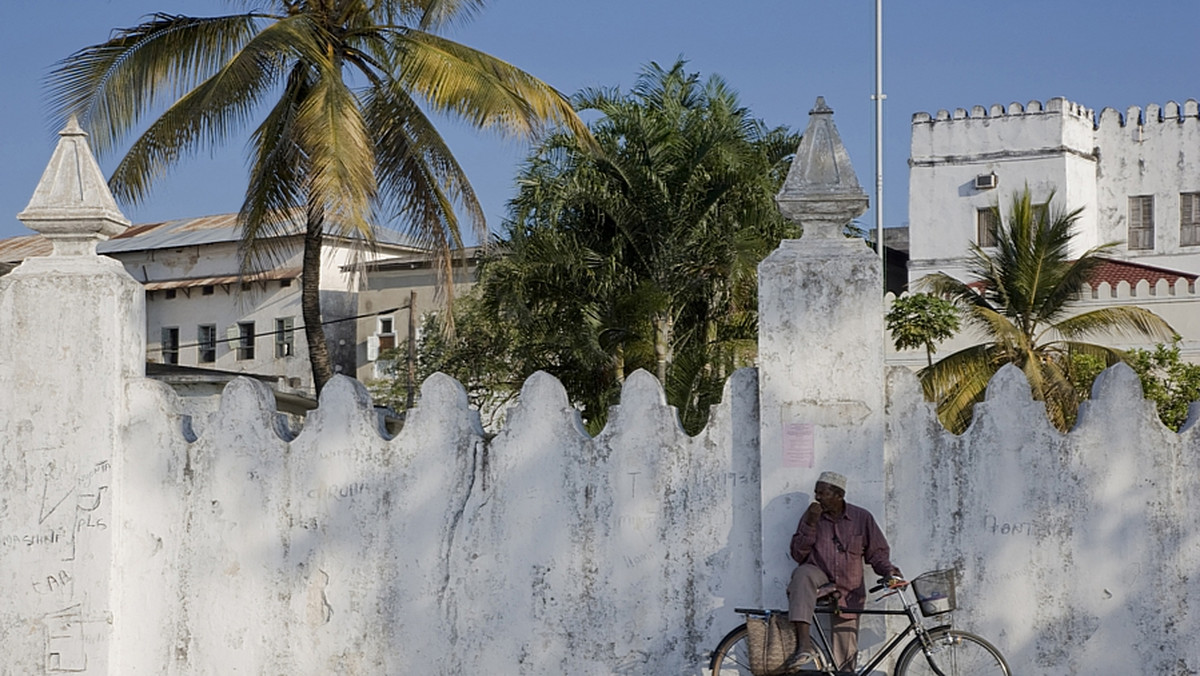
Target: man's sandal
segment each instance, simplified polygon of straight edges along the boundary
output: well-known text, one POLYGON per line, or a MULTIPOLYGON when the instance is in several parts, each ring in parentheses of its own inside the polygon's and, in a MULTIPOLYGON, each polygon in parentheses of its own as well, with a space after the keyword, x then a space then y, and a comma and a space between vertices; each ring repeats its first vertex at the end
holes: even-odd
POLYGON ((796 671, 803 667, 811 665, 815 666, 817 661, 814 653, 807 651, 797 651, 787 658, 781 666, 783 671, 788 672, 796 671))

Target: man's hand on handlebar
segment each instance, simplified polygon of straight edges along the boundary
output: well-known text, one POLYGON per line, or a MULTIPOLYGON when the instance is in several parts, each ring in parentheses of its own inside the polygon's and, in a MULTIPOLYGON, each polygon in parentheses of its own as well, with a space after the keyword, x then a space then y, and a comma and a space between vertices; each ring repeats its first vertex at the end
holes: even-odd
POLYGON ((869 591, 873 593, 886 589, 893 590, 906 586, 910 583, 903 578, 899 569, 894 569, 889 575, 879 578, 875 587, 872 587, 869 591))

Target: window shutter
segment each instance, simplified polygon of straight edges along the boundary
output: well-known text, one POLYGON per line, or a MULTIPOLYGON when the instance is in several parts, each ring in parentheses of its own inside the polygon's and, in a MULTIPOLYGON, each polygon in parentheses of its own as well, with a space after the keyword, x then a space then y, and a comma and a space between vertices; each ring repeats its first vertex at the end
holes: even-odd
POLYGON ((367 338, 367 360, 373 362, 378 360, 380 349, 380 341, 378 335, 369 335, 367 338))

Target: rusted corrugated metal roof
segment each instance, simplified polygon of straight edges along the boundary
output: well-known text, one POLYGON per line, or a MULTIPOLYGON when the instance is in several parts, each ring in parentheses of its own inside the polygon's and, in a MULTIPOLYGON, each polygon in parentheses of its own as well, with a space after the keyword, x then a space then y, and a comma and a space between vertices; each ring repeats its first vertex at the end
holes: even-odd
POLYGON ((299 267, 292 267, 247 274, 243 276, 231 275, 196 278, 187 278, 151 281, 143 284, 144 288, 149 291, 165 289, 177 289, 224 285, 245 282, 251 282, 274 281, 299 278, 303 269, 299 267))
MULTIPOLYGON (((174 220, 134 226, 119 235, 99 245, 97 251, 103 254, 115 254, 139 251, 179 248, 212 244, 238 242, 240 237, 236 214, 217 215, 174 220)), ((299 226, 293 222, 285 228, 288 235, 300 234, 299 226)))
MULTIPOLYGON (((140 251, 174 248, 239 241, 240 236, 236 214, 217 215, 167 221, 132 226, 113 238, 98 245, 98 253, 110 255, 140 251)), ((0 240, 0 262, 18 263, 29 257, 49 255, 52 250, 50 242, 39 233, 0 240)), ((377 241, 381 245, 414 251, 420 250, 411 237, 387 228, 377 227, 375 233, 377 241)), ((283 229, 282 236, 297 236, 303 233, 304 223, 295 217, 283 229)))
POLYGON ((47 256, 52 252, 51 242, 39 233, 0 240, 0 262, 11 263, 18 263, 30 257, 47 256))
MULTIPOLYGON (((236 213, 230 213, 175 220, 134 226, 98 246, 98 253, 108 254, 159 249, 176 248, 209 244, 239 242, 240 235, 236 213)), ((375 236, 378 243, 386 246, 399 247, 415 250, 419 249, 412 238, 389 228, 376 227, 375 236)), ((277 238, 303 235, 305 224, 298 211, 286 224, 264 234, 277 238)))

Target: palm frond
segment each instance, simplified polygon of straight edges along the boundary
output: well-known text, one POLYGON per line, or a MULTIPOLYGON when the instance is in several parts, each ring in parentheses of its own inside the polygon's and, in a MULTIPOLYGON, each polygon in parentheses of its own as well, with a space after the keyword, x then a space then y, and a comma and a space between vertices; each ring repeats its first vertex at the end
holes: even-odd
POLYGON ((204 18, 158 14, 140 25, 119 31, 109 41, 79 50, 58 63, 47 78, 49 106, 56 121, 75 115, 89 132, 91 145, 101 156, 114 149, 147 112, 185 93, 220 69, 257 35, 266 16, 257 12, 240 15, 204 18))
POLYGON ((1090 311, 1062 320, 1051 327, 1054 333, 1073 340, 1093 335, 1109 332, 1127 336, 1141 336, 1154 339, 1161 342, 1171 340, 1177 335, 1174 329, 1164 320, 1152 311, 1136 306, 1111 306, 1090 311))
POLYGON ((422 30, 435 30, 442 27, 466 23, 486 5, 485 0, 417 0, 414 4, 420 8, 420 14, 417 25, 422 30))
POLYGON ((374 161, 374 149, 354 94, 339 77, 337 63, 325 61, 319 64, 321 71, 296 112, 295 137, 307 160, 306 190, 309 204, 318 206, 324 211, 326 227, 332 226, 340 236, 372 241, 374 236, 367 218, 377 190, 374 161))
POLYGON ((914 290, 923 292, 957 302, 965 306, 973 305, 990 306, 983 294, 965 282, 943 272, 937 272, 921 278, 912 285, 914 290))
POLYGON ((457 204, 469 218, 475 234, 483 240, 487 231, 482 209, 465 173, 432 123, 399 84, 393 81, 370 89, 364 97, 363 116, 374 140, 381 188, 380 195, 381 204, 388 218, 398 218, 406 223, 408 232, 421 244, 435 249, 461 246, 462 239, 453 205, 457 204), (443 196, 428 199, 434 186, 443 196))
POLYGON ((300 102, 312 84, 310 70, 298 63, 293 68, 283 94, 251 136, 253 159, 244 200, 239 213, 241 270, 247 270, 276 265, 293 253, 290 247, 282 247, 283 236, 294 231, 291 227, 307 199, 304 190, 307 163, 296 137, 295 120, 300 102))
POLYGON ((532 139, 544 129, 547 122, 564 126, 573 134, 590 144, 590 133, 564 96, 540 80, 512 65, 478 50, 424 31, 396 29, 392 43, 396 49, 400 70, 396 75, 405 88, 418 94, 435 110, 454 114, 476 128, 496 130, 532 139))
POLYGON ((271 92, 281 73, 286 58, 303 54, 312 55, 320 52, 305 18, 298 17, 277 22, 262 30, 214 74, 172 104, 131 146, 110 177, 110 187, 118 198, 138 202, 146 197, 154 181, 163 176, 183 156, 225 140, 247 122, 264 96, 271 92))
POLYGON ((978 344, 948 355, 932 365, 922 369, 918 372, 926 397, 936 404, 939 418, 947 429, 956 434, 961 434, 971 421, 973 405, 983 400, 988 383, 1003 361, 997 354, 996 348, 990 344, 978 344))

